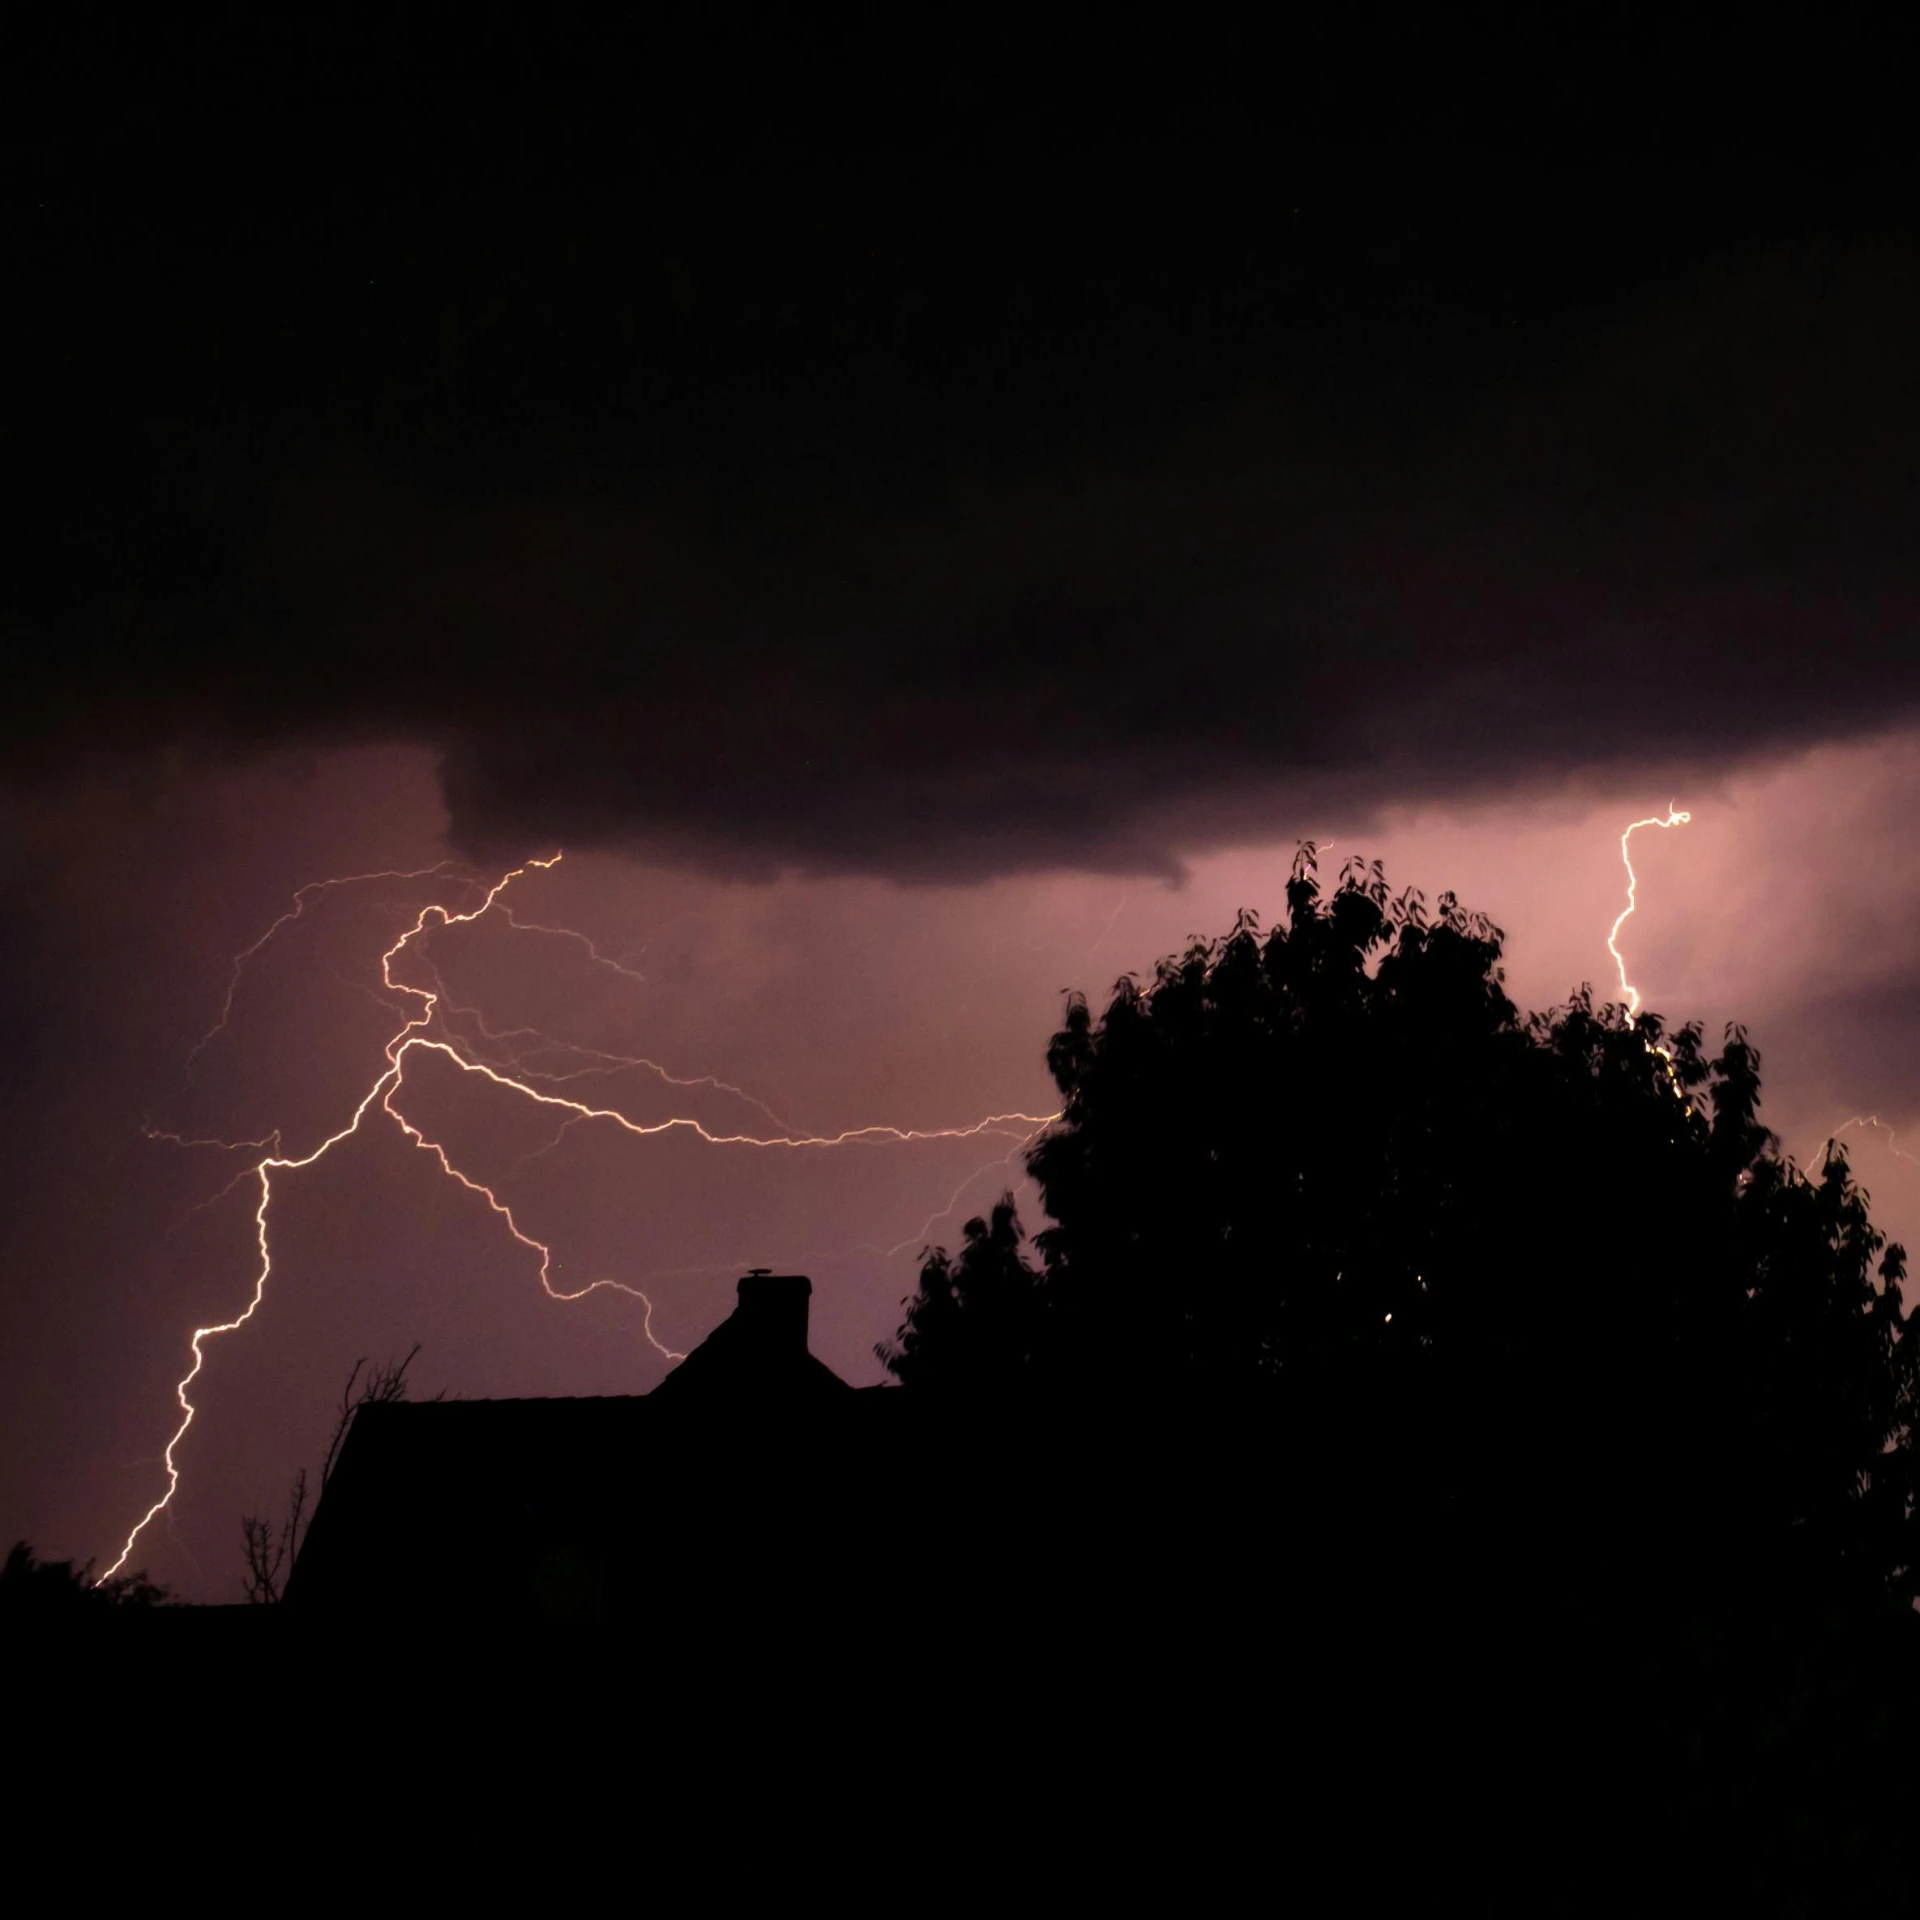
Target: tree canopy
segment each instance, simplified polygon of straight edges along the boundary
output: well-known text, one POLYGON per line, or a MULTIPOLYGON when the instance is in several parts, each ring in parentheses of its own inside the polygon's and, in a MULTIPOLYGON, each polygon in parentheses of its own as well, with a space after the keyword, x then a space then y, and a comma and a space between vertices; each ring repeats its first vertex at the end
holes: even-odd
POLYGON ((1699 1029, 1597 1003, 1587 988, 1549 1013, 1521 1016, 1504 991, 1501 929, 1444 894, 1431 914, 1419 893, 1391 894, 1379 864, 1354 862, 1324 891, 1310 845, 1295 860, 1283 921, 1265 933, 1254 916, 1117 986, 1101 1016, 1074 995, 1047 1054, 1064 1109, 1027 1161, 1051 1219, 1027 1262, 1011 1197, 968 1229, 958 1259, 932 1252, 885 1363, 905 1386, 990 1396, 1122 1391, 1262 1407, 1426 1501, 1499 1501, 1529 1513, 1606 1512, 1778 1543, 1910 1594, 1917 1342, 1903 1337, 1903 1252, 1878 1233, 1840 1147, 1803 1172, 1759 1122, 1760 1054, 1738 1026, 1710 1053, 1699 1029))

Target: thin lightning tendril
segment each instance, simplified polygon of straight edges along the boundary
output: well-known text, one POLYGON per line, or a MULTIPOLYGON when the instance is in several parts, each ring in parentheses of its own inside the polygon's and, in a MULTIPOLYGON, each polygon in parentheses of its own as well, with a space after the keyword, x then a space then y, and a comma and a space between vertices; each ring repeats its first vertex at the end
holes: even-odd
POLYGON ((478 885, 477 877, 457 862, 444 861, 426 868, 411 870, 384 870, 305 883, 294 892, 294 905, 273 922, 259 938, 233 958, 220 1010, 214 1023, 189 1050, 184 1065, 183 1090, 192 1083, 193 1069, 201 1053, 229 1025, 236 995, 248 963, 286 927, 304 918, 308 902, 315 896, 331 890, 378 880, 412 880, 454 875, 470 885, 478 885))
MULTIPOLYGON (((686 1357, 653 1333, 653 1303, 644 1290, 607 1277, 565 1293, 552 1284, 552 1248, 526 1231, 494 1189, 456 1166, 444 1145, 430 1138, 394 1104, 404 1083, 406 1055, 420 1050, 440 1054, 461 1070, 566 1115, 561 1132, 583 1121, 609 1122, 638 1138, 685 1131, 711 1146, 825 1150, 857 1145, 962 1140, 992 1135, 1025 1139, 1058 1116, 998 1113, 962 1127, 923 1129, 870 1124, 821 1135, 794 1130, 759 1099, 711 1076, 681 1080, 650 1060, 597 1053, 524 1030, 492 1033, 474 1010, 441 1005, 444 989, 429 960, 433 988, 410 985, 394 976, 395 963, 431 930, 471 924, 491 912, 514 880, 558 865, 559 853, 512 869, 488 887, 478 904, 458 913, 439 903, 428 903, 381 957, 381 978, 386 989, 418 1006, 382 1049, 386 1067, 362 1096, 347 1122, 304 1155, 286 1155, 278 1129, 261 1140, 240 1142, 184 1136, 148 1126, 147 1137, 186 1147, 213 1147, 228 1151, 271 1150, 240 1172, 205 1207, 252 1178, 260 1190, 254 1213, 259 1263, 246 1305, 233 1319, 197 1328, 190 1338, 192 1363, 174 1391, 182 1415, 163 1452, 166 1489, 139 1519, 97 1585, 116 1577, 150 1522, 168 1510, 181 1481, 177 1451, 197 1415, 190 1391, 205 1365, 205 1341, 248 1324, 264 1300, 273 1265, 268 1221, 276 1174, 307 1169, 352 1135, 376 1104, 416 1148, 434 1157, 443 1173, 485 1202, 513 1239, 538 1258, 541 1288, 556 1301, 574 1302, 601 1290, 617 1291, 641 1302, 645 1339, 669 1362, 686 1357), (593 1106, 529 1083, 539 1079, 549 1088, 594 1072, 607 1074, 644 1069, 676 1088, 705 1087, 735 1095, 765 1113, 778 1133, 716 1132, 689 1115, 642 1123, 609 1106, 593 1106), (468 1043, 428 1033, 438 1014, 443 1031, 455 1011, 473 1018, 485 1040, 507 1052, 504 1068, 477 1058, 468 1043), (539 1051, 597 1061, 571 1074, 542 1074, 524 1066, 514 1041, 539 1039, 539 1051)), ((410 873, 385 872, 310 883, 296 891, 294 905, 234 961, 216 1021, 189 1053, 187 1069, 229 1024, 244 968, 280 930, 301 918, 314 896, 361 880, 453 877, 472 890, 482 883, 467 870, 442 862, 410 873)), ((643 977, 601 954, 583 934, 517 920, 503 907, 500 914, 517 930, 576 939, 595 963, 639 983, 643 977)))
POLYGON ((648 985, 646 976, 601 953, 589 937, 573 929, 517 920, 510 908, 502 906, 502 917, 518 931, 537 933, 567 940, 576 944, 583 949, 593 964, 639 985, 648 985))
POLYGON ((1872 1128, 1886 1135, 1888 1150, 1892 1156, 1920 1166, 1920 1157, 1899 1146, 1895 1130, 1879 1119, 1877 1115, 1860 1115, 1856 1114, 1839 1125, 1829 1137, 1829 1145, 1836 1143, 1842 1134, 1853 1128, 1872 1128))

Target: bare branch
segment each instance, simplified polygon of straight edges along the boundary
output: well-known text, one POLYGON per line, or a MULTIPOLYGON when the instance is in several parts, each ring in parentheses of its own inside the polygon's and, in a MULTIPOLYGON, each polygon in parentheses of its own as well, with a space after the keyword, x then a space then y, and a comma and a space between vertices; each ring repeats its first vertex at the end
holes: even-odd
MULTIPOLYGON (((287 1515, 276 1535, 268 1521, 254 1515, 243 1516, 242 1525, 246 1570, 244 1589, 251 1604, 275 1604, 284 1594, 285 1578, 298 1554, 307 1513, 310 1486, 306 1467, 300 1468, 289 1491, 287 1515)), ((369 1370, 365 1355, 354 1363, 342 1391, 338 1412, 320 1472, 318 1486, 323 1493, 336 1467, 351 1422, 362 1405, 395 1403, 408 1397, 407 1372, 422 1348, 417 1341, 402 1360, 369 1370)))
POLYGON ((354 1363, 342 1392, 339 1412, 323 1462, 321 1473, 321 1483, 323 1490, 331 1475, 353 1413, 365 1397, 363 1388, 361 1399, 354 1399, 354 1388, 362 1369, 367 1364, 364 1355, 354 1363))

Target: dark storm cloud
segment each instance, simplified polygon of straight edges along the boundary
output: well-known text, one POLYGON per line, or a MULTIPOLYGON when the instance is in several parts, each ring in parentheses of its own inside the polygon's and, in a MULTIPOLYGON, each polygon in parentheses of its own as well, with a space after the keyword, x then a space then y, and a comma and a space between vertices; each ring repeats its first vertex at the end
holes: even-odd
MULTIPOLYGON (((364 567, 318 545, 296 625, 321 670, 301 684, 295 712, 442 742, 456 831, 490 850, 622 840, 675 855, 945 875, 1055 863, 1165 870, 1185 851, 1263 820, 1285 795, 1403 802, 1598 767, 1723 758, 1897 719, 1920 691, 1910 526, 1915 412, 1906 343, 1920 334, 1912 261, 1882 253, 1842 261, 1828 280, 1781 260, 1679 292, 1521 386, 1411 419, 1403 435, 1284 396, 1245 400, 1147 457, 1029 468, 899 511, 845 501, 732 529, 662 506, 543 501, 425 517, 399 549, 364 567)), ((240 722, 272 730, 289 671, 276 649, 235 692, 240 722)), ((355 540, 408 524, 404 513, 348 499, 355 540)))
MULTIPOLYGON (((1305 798, 1362 808, 1678 756, 1725 757, 1895 719, 1920 696, 1912 558, 1920 279, 1904 242, 1829 235, 1832 187, 1870 234, 1888 123, 1861 112, 1820 163, 1662 70, 1631 140, 1605 95, 1458 96, 1313 52, 1253 85, 1231 46, 1172 52, 1116 83, 1103 65, 909 60, 904 46, 816 48, 802 88, 778 48, 738 51, 625 49, 650 77, 647 114, 615 111, 613 78, 540 121, 561 161, 489 153, 396 90, 387 120, 416 129, 339 172, 295 166, 280 201, 226 159, 222 218, 183 214, 127 160, 96 232, 77 232, 77 162, 55 167, 40 214, 44 467, 10 590, 12 632, 43 658, 15 703, 15 758, 102 743, 420 739, 442 747, 455 834, 474 849, 607 843, 713 864, 963 875, 1058 864, 1158 871, 1305 798)), ((296 60, 272 106, 332 151, 337 104, 296 60)))

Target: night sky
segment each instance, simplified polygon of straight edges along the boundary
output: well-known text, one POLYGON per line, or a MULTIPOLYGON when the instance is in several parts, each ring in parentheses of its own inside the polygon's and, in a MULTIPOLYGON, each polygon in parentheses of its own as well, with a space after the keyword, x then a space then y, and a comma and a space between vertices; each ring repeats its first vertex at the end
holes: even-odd
MULTIPOLYGON (((503 897, 515 915, 430 933, 412 970, 474 1047, 643 1124, 689 1117, 716 1134, 958 1129, 1054 1105, 1042 1056, 1067 986, 1093 993, 1250 906, 1271 917, 1299 839, 1493 914, 1523 1007, 1610 983, 1623 825, 1678 804, 1691 824, 1634 838, 1641 906, 1621 940, 1646 1003, 1671 1018, 1747 1022, 1762 1051, 1768 1121, 1804 1160, 1842 1123, 1882 1226, 1920 1244, 1920 1076, 1920 283, 1911 127, 1892 47, 1771 12, 1765 33, 1634 36, 1600 11, 1204 29, 1124 9, 1053 31, 1016 17, 631 15, 622 25, 476 6, 369 28, 232 17, 191 27, 77 7, 26 26, 5 64, 9 505, 0 964, 8 1205, 0 1215, 0 1535, 104 1564, 157 1496, 190 1332, 243 1308, 256 1274, 250 1153, 149 1138, 280 1139, 298 1157, 346 1124, 411 1002, 383 988, 379 959, 426 905, 564 848, 503 897), (441 871, 326 890, 247 963, 214 1039, 234 962, 315 879, 441 871)), ((354 1358, 421 1348, 419 1387, 477 1395, 645 1391, 664 1371, 626 1294, 547 1300, 528 1250, 377 1111, 349 1141, 274 1187, 272 1284, 252 1322, 209 1348, 178 1496, 134 1557, 189 1598, 237 1597, 241 1512, 274 1508, 354 1358)), ((931 1241, 1017 1182, 1024 1122, 954 1140, 769 1149, 580 1123, 414 1054, 398 1105, 555 1252, 555 1284, 644 1287, 667 1346, 702 1338, 748 1264, 812 1273, 815 1351, 862 1382, 931 1241)))

